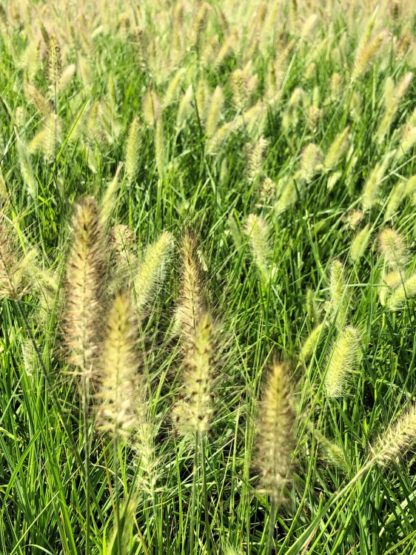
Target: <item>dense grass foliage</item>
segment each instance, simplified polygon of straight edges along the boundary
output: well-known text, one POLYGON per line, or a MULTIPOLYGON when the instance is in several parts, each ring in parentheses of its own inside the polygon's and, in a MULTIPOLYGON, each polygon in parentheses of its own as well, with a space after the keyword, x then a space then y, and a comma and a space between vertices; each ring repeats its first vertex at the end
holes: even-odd
POLYGON ((416 198, 416 6, 412 0, 335 0, 124 2, 117 0, 7 0, 0 5, 0 554, 244 554, 413 554, 416 540, 415 459, 411 449, 416 435, 415 396, 416 198))

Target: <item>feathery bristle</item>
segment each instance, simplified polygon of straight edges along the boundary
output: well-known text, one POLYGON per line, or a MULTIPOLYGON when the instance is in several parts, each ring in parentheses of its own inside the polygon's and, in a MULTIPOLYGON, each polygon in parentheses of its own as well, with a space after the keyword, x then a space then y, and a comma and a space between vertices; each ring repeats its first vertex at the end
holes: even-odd
POLYGON ((352 326, 347 326, 338 336, 332 348, 325 377, 325 389, 329 397, 338 397, 343 394, 345 382, 348 376, 355 368, 358 362, 360 351, 360 332, 352 326))
POLYGON ((260 474, 260 492, 268 496, 277 503, 284 501, 286 492, 291 479, 291 473, 292 463, 291 459, 294 442, 294 423, 295 419, 292 405, 288 372, 288 367, 282 363, 275 362, 269 372, 266 381, 259 409, 259 414, 257 426, 257 438, 256 442, 257 450, 256 466, 260 474))
POLYGON ((97 395, 98 403, 98 425, 101 430, 109 432, 112 437, 126 439, 137 426, 136 410, 137 398, 136 394, 138 362, 136 339, 136 325, 133 309, 129 293, 118 293, 114 300, 108 316, 105 335, 100 356, 99 372, 100 384, 99 391, 97 395))
POLYGON ((414 443, 416 439, 416 405, 413 405, 394 422, 389 425, 387 429, 383 432, 370 450, 373 455, 373 459, 381 466, 386 466, 402 456, 414 443))
POLYGON ((71 248, 67 262, 66 271, 64 320, 64 337, 69 362, 78 368, 79 372, 86 377, 90 377, 94 369, 98 347, 98 342, 101 335, 101 326, 103 306, 102 291, 104 244, 96 201, 91 197, 87 197, 76 205, 71 225, 71 248))

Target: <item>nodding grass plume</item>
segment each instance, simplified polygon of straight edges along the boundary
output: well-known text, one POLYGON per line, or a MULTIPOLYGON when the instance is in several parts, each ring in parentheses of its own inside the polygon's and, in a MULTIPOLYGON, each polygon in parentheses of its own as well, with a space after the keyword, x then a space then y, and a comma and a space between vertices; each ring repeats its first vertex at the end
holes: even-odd
POLYGON ((270 233, 269 226, 266 220, 262 217, 251 213, 247 218, 245 224, 245 232, 249 240, 251 252, 262 278, 267 282, 271 276, 270 262, 272 253, 272 249, 270 243, 270 233))
POLYGON ((170 233, 165 231, 160 236, 157 240, 146 248, 136 276, 134 280, 134 284, 137 310, 139 316, 142 314, 145 307, 150 301, 157 286, 163 281, 165 274, 167 264, 173 248, 173 237, 170 233))
POLYGON ((343 393, 346 380, 349 375, 355 368, 359 360, 360 350, 360 332, 355 328, 351 326, 347 326, 344 330, 340 332, 333 346, 331 351, 324 381, 326 392, 329 397, 340 397, 343 393))
POLYGON ((137 429, 136 407, 137 401, 136 391, 137 387, 137 381, 138 361, 136 339, 136 325, 134 313, 129 293, 123 292, 116 295, 108 315, 104 340, 102 346, 99 368, 100 387, 97 396, 98 403, 97 420, 99 429, 108 433, 113 437, 121 439, 127 439, 133 430, 137 429))
POLYGON ((174 424, 178 432, 183 435, 197 433, 201 435, 207 433, 213 416, 212 392, 214 367, 213 363, 214 349, 214 327, 212 319, 209 313, 205 311, 199 317, 187 341, 183 346, 184 357, 183 362, 184 369, 182 395, 181 399, 174 406, 172 415, 174 424))
POLYGON ((83 377, 91 377, 94 370, 102 327, 102 312, 103 308, 102 289, 105 245, 96 202, 92 197, 86 197, 76 205, 71 225, 71 246, 66 267, 64 321, 64 341, 66 345, 68 359, 70 363, 77 367, 83 377))
POLYGON ((374 461, 381 466, 386 466, 394 461, 404 455, 407 450, 413 445, 416 439, 416 404, 414 404, 394 422, 390 424, 387 428, 379 437, 375 443, 370 449, 372 453, 374 461))
POLYGON ((288 368, 286 364, 278 362, 274 362, 267 376, 260 405, 256 433, 256 447, 257 452, 255 464, 260 474, 260 492, 269 496, 276 503, 284 502, 286 492, 291 479, 292 462, 291 458, 294 445, 294 426, 295 418, 292 406, 290 386, 288 375, 288 368))

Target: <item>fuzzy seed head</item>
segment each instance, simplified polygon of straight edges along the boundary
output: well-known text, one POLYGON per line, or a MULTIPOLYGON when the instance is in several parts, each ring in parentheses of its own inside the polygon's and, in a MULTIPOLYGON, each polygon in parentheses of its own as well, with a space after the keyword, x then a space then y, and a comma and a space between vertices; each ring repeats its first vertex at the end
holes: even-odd
POLYGON ((341 331, 334 344, 331 351, 325 377, 325 386, 326 392, 329 397, 338 397, 342 396, 345 387, 345 383, 350 373, 355 370, 359 360, 360 350, 360 332, 355 328, 351 326, 347 326, 343 331, 341 331))
POLYGON ((96 202, 92 197, 88 197, 76 204, 71 226, 70 250, 66 268, 65 298, 64 317, 64 338, 69 362, 78 368, 82 375, 90 377, 93 371, 98 351, 98 342, 101 335, 101 325, 103 304, 102 293, 103 270, 104 266, 104 241, 96 202))
POLYGON ((370 449, 376 462, 381 466, 386 466, 394 461, 404 455, 407 450, 413 445, 416 439, 416 405, 412 405, 409 409, 394 422, 390 424, 386 430, 379 437, 372 448, 370 449))
POLYGON ((208 312, 203 312, 196 323, 192 334, 184 345, 184 355, 183 364, 184 368, 182 398, 174 407, 172 415, 174 424, 178 432, 182 435, 195 434, 206 434, 209 429, 213 414, 212 392, 213 380, 214 331, 212 319, 208 312))
POLYGON ((380 251, 387 266, 392 269, 399 269, 404 267, 407 261, 407 247, 403 237, 396 231, 390 228, 387 228, 379 233, 379 245, 380 251))
POLYGON ((248 238, 252 255, 263 279, 268 280, 271 276, 270 263, 272 252, 270 241, 270 230, 267 221, 262 217, 251 213, 247 218, 244 229, 248 238))
POLYGON ((257 448, 257 456, 256 465, 260 474, 260 490, 263 494, 268 495, 277 503, 283 502, 291 479, 292 462, 291 458, 294 445, 294 426, 295 418, 292 406, 288 370, 285 364, 275 362, 269 372, 266 381, 259 409, 258 423, 256 428, 257 436, 256 440, 257 448))
POLYGON ((159 285, 163 282, 167 265, 174 246, 173 236, 168 232, 163 232, 157 240, 146 248, 136 276, 134 281, 134 285, 136 298, 136 306, 139 317, 142 314, 144 309, 151 300, 155 291, 159 285))
POLYGON ((100 387, 97 395, 98 401, 98 425, 101 430, 110 433, 111 436, 126 439, 132 431, 137 428, 137 420, 135 415, 137 398, 135 391, 137 387, 137 381, 138 359, 136 349, 136 325, 130 295, 126 293, 120 293, 115 298, 109 313, 100 360, 100 387))

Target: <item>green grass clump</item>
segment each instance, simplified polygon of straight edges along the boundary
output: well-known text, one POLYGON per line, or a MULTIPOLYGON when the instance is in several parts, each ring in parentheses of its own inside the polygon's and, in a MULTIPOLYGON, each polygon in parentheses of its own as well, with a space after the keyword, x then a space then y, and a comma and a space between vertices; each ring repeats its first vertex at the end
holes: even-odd
POLYGON ((416 5, 409 1, 237 2, 144 1, 140 3, 4 0, 0 12, 0 554, 179 554, 413 553, 415 541, 414 463, 416 369, 415 312, 416 96, 416 5))

